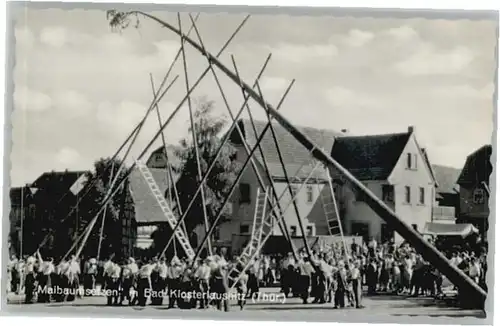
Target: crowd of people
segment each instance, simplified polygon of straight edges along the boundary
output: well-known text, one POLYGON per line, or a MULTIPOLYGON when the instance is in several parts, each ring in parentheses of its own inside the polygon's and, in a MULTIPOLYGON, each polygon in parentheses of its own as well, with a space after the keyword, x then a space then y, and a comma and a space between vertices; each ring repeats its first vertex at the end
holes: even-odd
MULTIPOLYGON (((51 258, 42 259, 39 254, 21 259, 13 257, 8 265, 11 292, 25 292, 25 303, 40 303, 72 301, 79 297, 99 295, 106 296, 108 305, 159 305, 168 304, 169 308, 177 307, 182 309, 205 308, 212 306, 220 310, 229 310, 229 292, 232 285, 229 279, 236 280, 237 303, 242 310, 247 299, 259 293, 261 287, 271 287, 279 284, 283 295, 301 298, 303 303, 332 303, 334 308, 354 307, 363 309, 362 300, 363 286, 368 296, 383 293, 438 296, 442 294, 443 277, 436 268, 428 263, 407 244, 396 246, 393 241, 379 246, 373 239, 366 243, 359 244, 354 241, 345 248, 340 243, 324 248, 314 248, 311 257, 303 250, 297 253, 297 258, 291 253, 282 256, 259 255, 244 273, 229 275, 235 265, 240 272, 244 267, 226 255, 225 250, 218 254, 194 261, 174 257, 169 261, 163 259, 138 259, 130 258, 118 261, 112 257, 104 262, 93 258, 81 260, 75 257, 55 263, 51 258)), ((485 252, 479 255, 473 252, 448 253, 451 262, 482 287, 486 288, 485 276, 487 268, 485 252)))

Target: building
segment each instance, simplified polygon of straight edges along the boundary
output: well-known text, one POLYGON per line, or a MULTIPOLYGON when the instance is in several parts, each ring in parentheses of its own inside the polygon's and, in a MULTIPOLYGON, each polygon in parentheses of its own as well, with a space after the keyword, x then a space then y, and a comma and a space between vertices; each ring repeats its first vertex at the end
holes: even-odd
MULTIPOLYGON (((167 166, 167 161, 164 154, 164 147, 162 146, 152 152, 145 164, 151 169, 166 169, 168 165, 167 166)), ((166 152, 171 166, 174 167, 180 166, 179 165, 180 160, 176 154, 177 147, 173 145, 166 145, 166 152)))
POLYGON ((459 212, 457 218, 457 223, 469 223, 473 225, 478 229, 484 240, 486 240, 487 231, 489 226, 489 192, 490 178, 492 171, 492 165, 490 160, 492 152, 492 145, 485 145, 469 155, 461 172, 457 182, 460 187, 459 212))
POLYGON ((12 187, 9 192, 10 205, 11 209, 9 213, 9 235, 8 235, 10 243, 9 254, 23 255, 25 252, 21 242, 24 234, 26 238, 28 232, 23 232, 24 224, 25 222, 32 223, 31 221, 35 218, 35 206, 33 198, 33 191, 27 186, 22 187, 12 187))
POLYGON ((437 182, 436 196, 437 206, 433 208, 433 222, 438 223, 450 223, 454 224, 459 210, 459 187, 457 183, 461 170, 452 167, 437 165, 433 165, 433 171, 434 170, 437 182))
MULTIPOLYGON (((331 152, 332 157, 337 161, 382 200, 406 223, 421 233, 427 222, 431 222, 433 207, 435 203, 435 188, 437 184, 432 167, 425 151, 419 146, 415 134, 415 130, 411 125, 406 133, 362 136, 343 136, 336 139, 331 152)), ((374 238, 382 242, 387 241, 394 237, 397 242, 402 241, 401 237, 394 232, 393 228, 385 223, 363 200, 361 196, 354 193, 349 187, 344 184, 336 171, 332 170, 332 178, 338 185, 336 191, 341 212, 341 218, 345 227, 346 234, 359 235, 365 238, 374 238)))
MULTIPOLYGON (((123 221, 124 234, 129 234, 127 244, 141 250, 145 250, 154 249, 153 235, 160 227, 169 225, 166 218, 156 199, 152 194, 147 183, 142 174, 138 169, 134 169, 129 176, 130 203, 129 208, 123 221)), ((152 152, 146 163, 161 192, 165 194, 167 200, 170 200, 170 188, 171 183, 163 150, 163 146, 152 152)), ((172 162, 173 166, 177 166, 178 160, 174 152, 175 146, 167 146, 167 152, 168 158, 172 162)), ((178 180, 178 175, 173 171, 174 182, 178 180)))
MULTIPOLYGON (((310 174, 317 162, 299 142, 287 131, 277 123, 273 123, 273 127, 282 155, 287 174, 291 181, 292 191, 298 195, 295 200, 304 229, 308 236, 323 235, 328 235, 326 221, 321 204, 318 198, 326 183, 326 172, 321 165, 314 171, 307 185, 299 191, 300 185, 310 174)), ((251 231, 253 222, 257 191, 260 185, 251 164, 248 164, 231 199, 232 211, 232 218, 220 226, 218 231, 221 244, 234 247, 233 242, 238 242, 237 237, 247 238, 251 231)), ((274 139, 270 129, 260 143, 262 151, 256 150, 253 157, 258 171, 266 187, 273 183, 280 201, 280 205, 284 212, 283 216, 289 229, 289 235, 298 237, 302 235, 296 212, 290 201, 291 197, 287 189, 287 184, 274 139), (265 162, 269 170, 269 177, 266 172, 265 162)), ((327 151, 331 149, 335 137, 341 134, 330 130, 301 127, 302 131, 327 151)), ((237 122, 250 149, 255 145, 258 138, 267 123, 260 121, 254 121, 257 134, 254 132, 251 120, 243 119, 237 122)), ((243 163, 248 156, 238 132, 234 130, 230 137, 232 145, 236 147, 237 151, 236 159, 243 163)), ((280 228, 276 225, 273 230, 273 235, 281 235, 280 228)))

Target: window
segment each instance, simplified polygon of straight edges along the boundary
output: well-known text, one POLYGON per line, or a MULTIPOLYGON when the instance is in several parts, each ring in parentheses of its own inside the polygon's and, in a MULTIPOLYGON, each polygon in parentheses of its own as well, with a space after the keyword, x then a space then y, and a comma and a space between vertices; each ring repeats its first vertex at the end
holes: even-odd
POLYGON ((313 186, 309 185, 307 187, 307 201, 308 203, 312 203, 313 201, 313 197, 314 193, 313 190, 313 186))
POLYGON ((473 192, 473 203, 476 204, 483 204, 485 200, 485 194, 484 190, 480 188, 475 188, 473 192))
POLYGON ((382 197, 383 201, 388 202, 394 202, 394 186, 392 185, 382 185, 382 197))
POLYGON ((313 234, 313 227, 311 226, 307 226, 306 230, 307 234, 307 236, 312 236, 313 234))
POLYGON ((411 188, 409 186, 405 186, 405 203, 411 203, 411 188))
POLYGON ((245 183, 241 183, 239 187, 240 191, 240 203, 249 203, 251 202, 250 195, 250 185, 245 183))
POLYGON ((407 153, 407 165, 406 163, 407 169, 411 169, 412 167, 412 155, 411 153, 407 153))
POLYGON ((238 233, 243 234, 248 234, 249 232, 249 225, 242 224, 241 226, 240 224, 240 232, 238 233))
POLYGON ((415 165, 413 167, 416 171, 417 167, 417 154, 414 154, 413 164, 415 165))
POLYGON ((419 189, 419 203, 421 204, 425 204, 425 188, 421 187, 419 189))
POLYGON ((292 197, 295 197, 297 195, 298 191, 298 187, 295 185, 290 185, 291 193, 292 193, 292 197))
POLYGON ((291 226, 290 229, 290 236, 296 236, 297 234, 297 227, 295 226, 291 226))

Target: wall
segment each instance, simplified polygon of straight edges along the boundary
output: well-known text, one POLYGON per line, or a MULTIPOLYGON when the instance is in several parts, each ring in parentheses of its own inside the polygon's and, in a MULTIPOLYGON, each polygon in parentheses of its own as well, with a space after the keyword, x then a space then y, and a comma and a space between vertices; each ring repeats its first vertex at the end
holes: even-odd
MULTIPOLYGON (((395 207, 397 215, 406 223, 410 226, 415 223, 418 231, 422 231, 426 223, 432 221, 432 207, 436 204, 435 195, 435 185, 432 178, 431 173, 419 149, 414 135, 412 135, 409 140, 404 150, 388 180, 391 183, 395 185, 395 207), (416 154, 416 168, 407 169, 407 153, 416 154), (405 203, 405 186, 411 187, 411 199, 410 203, 405 203), (419 187, 425 188, 425 197, 424 204, 419 203, 419 187)), ((403 240, 398 234, 395 240, 403 240)))
MULTIPOLYGON (((224 223, 219 226, 219 240, 221 244, 231 245, 231 243, 233 234, 240 234, 240 226, 243 224, 249 225, 249 233, 251 230, 253 220, 257 190, 260 185, 251 163, 250 161, 245 168, 244 172, 239 182, 239 184, 245 183, 250 185, 250 203, 240 203, 240 191, 239 187, 236 187, 227 206, 228 205, 232 205, 232 216, 230 220, 224 223)), ((247 154, 243 146, 238 146, 237 153, 237 160, 242 163, 246 160, 247 154)), ((265 170, 258 161, 254 159, 260 174, 265 183, 269 181, 265 178, 265 170)))
POLYGON ((467 218, 480 218, 484 219, 488 218, 489 214, 489 209, 488 198, 487 194, 480 188, 478 188, 479 185, 475 187, 469 187, 467 188, 463 186, 460 187, 460 193, 459 216, 467 218), (484 195, 484 201, 481 203, 474 203, 474 189, 481 189, 484 195))
MULTIPOLYGON (((346 206, 346 210, 344 219, 345 227, 345 233, 348 235, 354 235, 352 227, 354 223, 364 223, 368 225, 368 237, 373 237, 380 240, 381 232, 381 225, 383 221, 365 202, 356 200, 354 192, 348 186, 343 186, 340 191, 339 196, 339 202, 342 202, 346 206)), ((376 196, 382 199, 382 185, 387 183, 383 181, 366 181, 362 183, 376 196)), ((386 204, 393 208, 395 204, 386 202, 386 204)))
MULTIPOLYGON (((239 183, 246 183, 250 185, 251 203, 239 203, 239 188, 235 189, 231 201, 233 208, 233 212, 231 220, 221 225, 219 229, 220 239, 221 243, 225 243, 230 244, 233 235, 240 234, 240 225, 248 225, 250 233, 252 228, 256 201, 257 188, 259 187, 258 180, 250 163, 249 162, 239 183)), ((312 187, 312 202, 308 202, 308 193, 306 184, 297 194, 296 201, 305 231, 306 233, 308 225, 312 227, 312 235, 328 235, 328 230, 320 198, 320 191, 328 191, 324 184, 310 184, 312 187)), ((280 202, 281 207, 284 213, 283 215, 288 227, 288 230, 291 234, 291 227, 295 226, 297 231, 296 236, 302 235, 294 207, 290 200, 291 196, 287 188, 287 183, 275 181, 274 186, 278 197, 281 197, 280 202)), ((247 156, 243 147, 239 147, 237 154, 237 159, 242 163, 247 156)), ((265 171, 263 166, 256 160, 259 170, 264 182, 267 182, 265 171)), ((275 224, 273 231, 273 235, 282 235, 279 225, 275 224)), ((300 188, 301 183, 294 183, 297 189, 300 188)))
MULTIPOLYGON (((417 142, 415 140, 414 135, 410 139, 387 181, 363 181, 363 184, 378 198, 382 199, 382 187, 385 183, 394 185, 394 202, 385 202, 389 207, 393 209, 400 218, 411 227, 412 223, 417 226, 417 230, 422 231, 426 222, 432 221, 432 207, 435 203, 435 199, 434 184, 431 175, 423 158, 419 151, 417 142), (406 165, 407 153, 417 154, 413 158, 416 162, 416 168, 412 169, 408 169, 406 165), (411 186, 411 200, 409 204, 405 202, 405 186, 411 186), (424 204, 419 204, 419 187, 423 187, 425 194, 424 204)), ((353 223, 366 223, 368 226, 368 237, 373 237, 380 241, 382 234, 382 229, 385 222, 364 202, 356 200, 356 196, 350 188, 344 185, 340 189, 338 203, 346 207, 344 219, 346 235, 354 235, 352 228, 353 223)), ((396 243, 404 240, 396 233, 395 237, 396 243)), ((331 174, 335 177, 335 171, 331 170, 331 174)))
MULTIPOLYGON (((298 190, 295 200, 304 230, 307 235, 307 227, 311 227, 312 231, 311 236, 320 235, 328 235, 327 225, 320 197, 320 193, 329 189, 323 184, 311 184, 305 185, 301 188, 301 183, 290 183, 298 190), (312 201, 308 202, 308 186, 312 186, 312 201)), ((281 206, 284 214, 283 215, 289 230, 290 234, 293 227, 297 229, 296 236, 302 236, 302 234, 295 209, 293 204, 291 201, 292 198, 285 182, 275 182, 275 188, 279 197, 283 192, 284 194, 280 201, 281 206)), ((274 232, 275 235, 281 235, 279 227, 275 225, 274 232)))

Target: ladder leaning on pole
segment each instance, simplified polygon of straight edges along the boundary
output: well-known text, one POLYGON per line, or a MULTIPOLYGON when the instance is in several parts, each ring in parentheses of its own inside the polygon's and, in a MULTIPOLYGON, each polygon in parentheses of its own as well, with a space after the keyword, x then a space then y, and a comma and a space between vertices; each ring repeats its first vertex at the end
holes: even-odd
MULTIPOLYGON (((241 277, 251 265, 251 261, 256 257, 258 253, 262 248, 266 241, 271 237, 272 233, 272 225, 271 228, 266 228, 270 231, 266 234, 263 231, 263 238, 260 244, 251 256, 243 259, 238 259, 238 263, 242 264, 242 268, 234 268, 229 275, 229 286, 231 290, 241 277), (239 272, 235 277, 235 274, 236 272, 239 272)), ((283 217, 286 212, 297 198, 303 188, 308 182, 312 177, 315 171, 322 165, 319 161, 311 170, 295 194, 284 208, 281 214, 277 215, 276 214, 276 218, 283 219, 283 217)), ((280 202, 282 197, 289 191, 286 188, 277 199, 276 203, 274 205, 271 209, 271 211, 277 206, 276 204, 280 202)), ((269 212, 266 217, 272 222, 274 217, 272 213, 273 212, 269 212)))
MULTIPOLYGON (((146 165, 139 161, 136 161, 137 166, 146 181, 150 190, 157 201, 172 230, 175 228, 178 222, 177 219, 170 208, 162 192, 158 186, 149 169, 146 165)), ((194 259, 195 253, 187 237, 180 227, 176 229, 175 235, 181 246, 189 259, 194 259)))
POLYGON ((228 274, 229 281, 231 282, 230 286, 233 285, 241 273, 243 268, 247 265, 256 251, 260 248, 264 233, 271 233, 273 225, 270 216, 266 211, 269 192, 269 186, 263 192, 259 187, 257 192, 253 223, 250 240, 237 260, 238 265, 233 267, 228 274))
POLYGON ((327 224, 328 231, 331 236, 340 236, 343 244, 345 253, 347 254, 348 249, 347 249, 342 228, 341 221, 334 190, 331 175, 327 166, 326 168, 327 184, 326 186, 328 187, 326 191, 320 191, 320 197, 322 204, 327 224))

